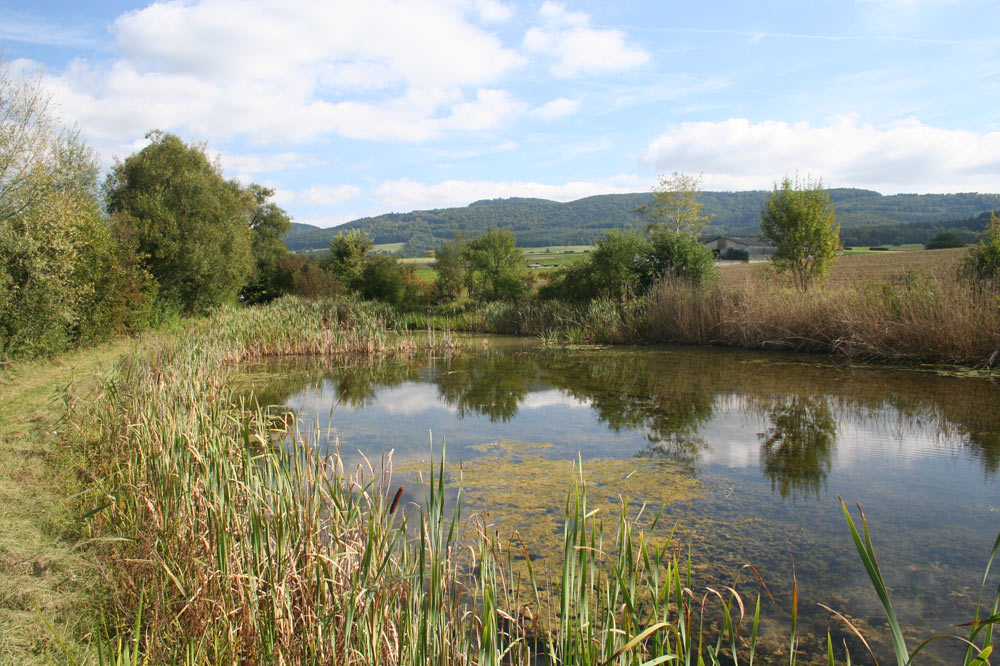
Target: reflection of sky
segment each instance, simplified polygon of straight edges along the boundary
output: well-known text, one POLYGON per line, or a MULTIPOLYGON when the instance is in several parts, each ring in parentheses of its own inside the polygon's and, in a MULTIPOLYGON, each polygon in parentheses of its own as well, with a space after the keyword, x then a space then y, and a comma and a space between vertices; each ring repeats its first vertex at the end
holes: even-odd
MULTIPOLYGON (((885 408, 877 414, 837 415, 837 435, 831 470, 843 473, 857 473, 890 466, 897 472, 916 469, 929 464, 959 464, 965 467, 976 467, 973 460, 962 461, 965 439, 948 428, 906 417, 893 408, 885 408)), ((739 396, 722 396, 715 402, 713 416, 699 429, 698 434, 704 441, 706 447, 700 452, 699 460, 702 464, 733 468, 755 468, 759 466, 761 436, 771 425, 766 416, 752 409, 739 396)))
POLYGON ((322 389, 302 391, 285 404, 299 414, 301 423, 307 427, 314 425, 325 434, 328 442, 337 440, 344 451, 362 450, 371 457, 391 448, 396 449, 396 459, 425 458, 432 452, 428 433, 432 434, 436 450, 446 439, 450 458, 462 458, 480 455, 478 451, 465 449, 469 446, 500 440, 551 443, 554 455, 572 457, 580 450, 588 457, 608 454, 608 448, 618 452, 609 454, 619 457, 629 457, 642 447, 646 441, 641 432, 614 433, 601 423, 591 411, 589 401, 577 398, 564 391, 552 388, 528 392, 519 405, 516 417, 509 422, 492 422, 488 417, 468 410, 462 415, 442 397, 435 384, 422 382, 405 382, 399 386, 378 388, 375 399, 359 409, 337 404, 333 384, 327 381, 322 389))
MULTIPOLYGON (((391 447, 418 457, 427 455, 431 432, 438 447, 445 438, 452 453, 464 457, 476 453, 463 451, 467 446, 500 440, 552 443, 549 455, 574 459, 579 452, 585 457, 628 457, 650 447, 647 429, 614 431, 601 422, 590 408, 590 402, 553 387, 530 392, 519 402, 517 414, 508 422, 492 422, 488 417, 467 409, 463 416, 443 398, 434 383, 419 381, 405 382, 397 386, 376 388, 374 399, 360 409, 336 403, 334 384, 328 380, 321 389, 306 390, 292 397, 286 404, 299 413, 304 423, 315 424, 350 450, 359 448, 373 455, 391 447)), ((905 417, 889 407, 874 414, 837 414, 836 442, 831 459, 831 476, 871 475, 875 470, 891 469, 893 475, 916 474, 930 467, 939 470, 934 474, 948 478, 949 471, 962 474, 974 472, 977 464, 964 454, 963 439, 940 425, 905 417)), ((728 394, 717 397, 711 417, 697 430, 697 463, 704 469, 754 472, 759 468, 761 436, 771 425, 766 415, 738 395, 728 394)))

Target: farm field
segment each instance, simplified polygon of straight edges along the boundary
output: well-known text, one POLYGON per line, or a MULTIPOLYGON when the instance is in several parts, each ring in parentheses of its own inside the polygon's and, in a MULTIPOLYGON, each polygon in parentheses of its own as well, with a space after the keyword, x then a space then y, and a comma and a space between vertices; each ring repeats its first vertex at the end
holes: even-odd
MULTIPOLYGON (((844 254, 835 260, 824 284, 844 286, 863 281, 887 279, 912 269, 939 280, 948 281, 954 279, 958 265, 967 252, 966 248, 919 251, 866 252, 857 254, 844 254)), ((720 282, 725 286, 738 286, 766 274, 770 269, 769 263, 744 263, 719 266, 720 282)))
MULTIPOLYGON (((524 253, 525 266, 540 265, 542 270, 558 267, 577 260, 589 253, 592 247, 588 245, 575 245, 573 246, 553 246, 530 248, 521 248, 524 253)), ((401 263, 415 266, 417 276, 422 279, 432 281, 436 278, 436 272, 433 265, 435 259, 427 257, 417 257, 413 258, 402 258, 397 261, 401 263)), ((389 248, 390 246, 378 245, 377 249, 389 248)))

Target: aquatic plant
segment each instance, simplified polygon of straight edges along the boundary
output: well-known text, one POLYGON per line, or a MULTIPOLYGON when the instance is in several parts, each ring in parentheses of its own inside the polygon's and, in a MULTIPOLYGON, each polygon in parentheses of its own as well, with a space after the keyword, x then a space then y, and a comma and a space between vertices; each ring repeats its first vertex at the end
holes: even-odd
MULTIPOLYGON (((962 666, 985 666, 994 648, 992 640, 995 626, 1000 622, 1000 584, 990 603, 987 587, 990 570, 1000 548, 1000 533, 988 558, 973 619, 960 626, 969 628, 968 638, 950 634, 935 635, 922 641, 912 652, 908 650, 901 626, 892 605, 883 575, 877 560, 864 512, 858 504, 861 527, 860 533, 843 499, 838 496, 852 539, 885 613, 889 627, 895 659, 898 666, 910 665, 920 652, 932 643, 943 640, 956 640, 965 644, 966 648, 961 662, 962 666)), ((843 621, 861 639, 877 666, 878 660, 865 638, 848 619, 833 609, 823 606, 843 621)), ((834 663, 830 646, 830 664, 834 663)), ((849 654, 845 657, 850 662, 849 654)))

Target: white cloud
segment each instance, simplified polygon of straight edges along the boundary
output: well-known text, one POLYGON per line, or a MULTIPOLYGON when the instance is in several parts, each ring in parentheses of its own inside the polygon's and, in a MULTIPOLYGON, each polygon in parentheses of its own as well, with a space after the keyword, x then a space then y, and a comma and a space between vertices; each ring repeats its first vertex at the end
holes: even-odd
POLYGON ((334 62, 371 62, 388 64, 411 84, 423 86, 474 84, 486 82, 520 64, 522 58, 502 45, 498 38, 465 21, 460 4, 430 0, 370 0, 364 3, 342 0, 318 3, 304 0, 201 0, 189 3, 172 0, 122 15, 114 24, 117 49, 125 58, 149 63, 160 69, 211 76, 278 79, 299 68, 334 62))
POLYGON ((547 120, 549 120, 576 113, 579 109, 581 104, 580 100, 576 100, 565 98, 557 98, 547 103, 532 110, 531 114, 547 120))
MULTIPOLYGON (((313 186, 301 191, 280 187, 275 187, 274 201, 280 205, 285 206, 297 204, 304 204, 314 206, 337 206, 357 198, 363 193, 360 187, 348 184, 339 185, 321 185, 313 186)), ((329 222, 324 226, 329 226, 329 222)))
POLYGON ((751 123, 748 119, 735 118, 724 121, 684 123, 655 139, 640 158, 643 164, 661 171, 703 172, 705 188, 764 189, 787 174, 801 173, 823 178, 826 185, 868 187, 885 193, 912 192, 997 191, 1000 179, 1000 132, 980 133, 929 126, 912 119, 880 127, 861 123, 855 116, 837 116, 824 125, 770 121, 751 123))
POLYGON ((498 0, 476 0, 476 9, 482 19, 491 22, 503 22, 508 20, 513 14, 513 9, 508 5, 498 0))
POLYGON ((458 104, 453 107, 451 115, 446 124, 457 129, 473 131, 492 128, 513 117, 520 115, 524 112, 526 105, 511 98, 505 90, 486 90, 480 89, 475 100, 458 104))
POLYGON ((622 31, 613 29, 596 29, 589 26, 590 16, 583 12, 568 12, 560 3, 546 1, 538 12, 545 25, 532 27, 526 33, 523 40, 525 48, 528 52, 547 55, 555 59, 552 69, 553 74, 560 77, 571 77, 583 73, 606 72, 633 68, 649 61, 650 57, 646 51, 627 42, 626 36, 622 31))
POLYGON ((353 185, 338 185, 336 186, 313 186, 302 192, 298 199, 305 203, 316 205, 339 205, 360 196, 362 190, 358 187, 353 185))
MULTIPOLYGON (((497 100, 504 93, 486 89, 470 102, 463 90, 496 80, 522 65, 525 58, 503 45, 499 38, 465 20, 468 4, 456 1, 418 0, 356 2, 345 0, 322 2, 263 0, 168 0, 122 15, 113 24, 115 62, 105 66, 76 60, 61 75, 48 78, 59 104, 99 147, 119 149, 152 126, 220 140, 242 134, 258 142, 302 141, 329 134, 366 139, 424 141, 448 131, 482 129, 509 118, 517 109, 511 100, 497 100), (490 115, 484 107, 488 101, 506 101, 506 106, 490 115)), ((499 18, 502 4, 485 4, 483 11, 499 18)))
POLYGON ((234 171, 244 174, 268 173, 289 170, 321 166, 325 163, 317 157, 293 152, 284 152, 272 154, 252 153, 237 154, 224 152, 219 155, 226 171, 234 171))
POLYGON ((559 27, 574 26, 578 27, 587 25, 590 20, 589 15, 584 12, 571 12, 566 10, 564 6, 560 3, 549 0, 545 0, 539 10, 539 16, 548 24, 559 27))
POLYGON ((421 209, 463 206, 481 199, 516 197, 534 197, 560 201, 570 201, 589 196, 600 194, 633 192, 648 190, 653 180, 628 174, 619 175, 598 181, 574 181, 559 185, 522 181, 472 181, 450 180, 428 185, 408 179, 383 182, 377 190, 376 196, 380 203, 395 210, 409 211, 421 209))

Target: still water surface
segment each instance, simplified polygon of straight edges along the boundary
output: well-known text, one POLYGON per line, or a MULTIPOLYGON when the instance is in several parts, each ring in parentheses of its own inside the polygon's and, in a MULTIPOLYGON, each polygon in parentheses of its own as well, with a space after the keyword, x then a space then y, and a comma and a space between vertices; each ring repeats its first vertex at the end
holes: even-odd
MULTIPOLYGON (((642 471, 608 493, 629 492, 631 503, 666 503, 670 526, 677 522, 681 541, 691 548, 699 585, 729 584, 742 564, 754 563, 775 595, 775 605, 763 607, 766 631, 776 644, 784 640, 791 601, 792 558, 800 589, 800 608, 812 637, 802 643, 805 650, 821 655, 828 627, 839 637, 844 627, 815 605, 821 602, 849 615, 871 641, 885 638, 882 613, 849 537, 837 496, 863 506, 898 614, 910 631, 912 647, 933 633, 956 632, 954 625, 971 619, 987 557, 1000 528, 1000 387, 995 380, 940 376, 925 369, 870 367, 805 356, 694 348, 544 348, 532 341, 491 338, 484 346, 478 337, 469 350, 337 365, 300 359, 268 365, 255 383, 259 401, 294 409, 302 422, 319 424, 328 447, 338 444, 345 457, 358 450, 375 460, 392 448, 396 466, 440 456, 442 439, 447 441, 447 460, 467 468, 466 482, 483 486, 468 495, 473 509, 489 509, 498 525, 544 537, 556 527, 537 529, 542 515, 558 521, 571 472, 568 461, 577 460, 615 476, 631 466, 642 471)), ((864 662, 864 649, 853 643, 852 656, 864 662)), ((945 649, 938 655, 950 661, 956 654, 945 649)))

